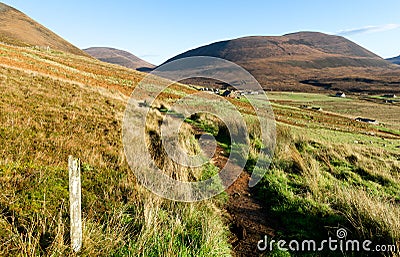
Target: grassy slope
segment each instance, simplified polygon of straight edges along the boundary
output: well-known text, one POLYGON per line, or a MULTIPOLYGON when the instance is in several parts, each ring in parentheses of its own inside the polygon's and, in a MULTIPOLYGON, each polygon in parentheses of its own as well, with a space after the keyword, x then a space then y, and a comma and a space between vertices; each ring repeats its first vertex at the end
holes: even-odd
POLYGON ((1 17, 0 24, 0 42, 5 42, 13 45, 17 45, 21 46, 43 48, 43 49, 50 48, 88 57, 88 55, 83 51, 65 40, 48 29, 21 12, 0 2, 0 13, 1 17))
MULTIPOLYGON (((376 244, 400 244, 400 202, 400 156, 399 152, 400 142, 399 123, 397 115, 400 106, 377 103, 357 98, 345 99, 313 94, 274 93, 269 95, 278 121, 278 142, 275 158, 271 168, 256 189, 259 197, 266 204, 268 214, 279 220, 279 224, 275 224, 276 240, 307 239, 322 240, 327 238, 329 234, 335 234, 337 227, 345 227, 349 232, 350 238, 363 240, 370 239, 376 244), (365 124, 354 121, 354 116, 363 116, 380 119, 381 124, 378 126, 365 124), (305 105, 322 107, 330 112, 305 110, 298 107, 305 105), (386 127, 390 127, 390 133, 386 133, 386 127)), ((326 252, 323 256, 343 256, 340 252, 326 252)), ((289 256, 286 252, 281 256, 289 256)))
MULTIPOLYGON (((374 102, 363 98, 355 97, 343 99, 320 94, 290 93, 269 93, 278 126, 278 142, 274 159, 270 168, 261 182, 255 188, 256 195, 265 204, 267 215, 279 222, 270 225, 275 231, 275 240, 292 240, 313 239, 319 242, 335 234, 338 228, 347 228, 349 235, 348 239, 371 240, 376 244, 400 244, 400 197, 400 156, 399 152, 400 142, 400 132, 398 128, 397 114, 400 106, 374 102), (371 125, 355 121, 353 117, 365 116, 380 119, 380 125, 371 125), (299 108, 304 105, 323 107, 332 111, 319 111, 299 108), (350 108, 351 104, 357 108, 350 108)), ((266 256, 304 256, 320 256, 319 253, 284 253, 276 250, 272 253, 266 252, 266 256)), ((247 113, 251 113, 247 100, 242 97, 241 99, 229 99, 247 113)), ((322 256, 343 256, 340 251, 324 252, 322 256)), ((257 158, 255 154, 251 154, 247 167, 251 168, 257 158)), ((256 132, 256 125, 249 116, 249 129, 256 132)), ((261 145, 255 136, 252 142, 253 150, 261 145)), ((358 256, 365 253, 346 252, 350 256, 358 256)), ((260 96, 248 96, 257 102, 260 96)), ((206 125, 210 130, 214 126, 206 125)))
MULTIPOLYGON (((320 130, 309 131, 303 128, 280 125, 280 136, 276 156, 270 169, 256 188, 257 195, 266 205, 268 215, 277 219, 279 223, 272 225, 276 229, 275 240, 295 240, 312 239, 320 242, 330 235, 335 235, 337 228, 345 228, 349 234, 348 239, 371 240, 376 244, 395 244, 400 245, 400 208, 399 204, 400 186, 400 179, 399 175, 400 167, 398 150, 386 150, 380 145, 358 145, 347 143, 348 139, 356 139, 358 135, 320 130)), ((341 252, 325 252, 323 256, 342 256, 341 252)), ((347 256, 359 256, 366 253, 347 252, 347 256)), ((292 256, 304 255, 297 253, 292 256)), ((320 256, 311 253, 310 256, 320 256)))
MULTIPOLYGON (((221 219, 221 213, 212 201, 195 204, 177 204, 157 198, 139 186, 125 163, 120 138, 120 123, 127 97, 143 74, 90 59, 58 52, 47 52, 0 45, 0 79, 2 90, 0 139, 3 146, 0 164, 2 194, 0 200, 1 219, 0 224, 1 255, 69 254, 68 233, 68 199, 66 162, 68 153, 80 157, 83 162, 83 209, 85 218, 83 255, 127 255, 152 256, 165 255, 198 256, 210 254, 217 256, 229 254, 226 229, 221 219)), ((393 117, 398 109, 386 108, 380 119, 385 124, 377 126, 355 122, 347 116, 363 116, 367 113, 349 113, 345 110, 353 103, 376 110, 387 107, 360 99, 340 99, 319 95, 271 95, 279 130, 277 154, 271 169, 257 189, 260 197, 265 200, 270 214, 281 218, 276 230, 282 238, 318 236, 323 237, 329 231, 329 226, 345 226, 357 237, 364 238, 372 235, 377 242, 399 242, 399 150, 398 121, 393 117), (322 107, 330 112, 305 110, 298 108, 303 103, 322 107), (316 226, 306 226, 311 222, 316 226)), ((161 97, 170 104, 192 89, 176 84, 161 97)), ((247 114, 253 113, 244 99, 229 99, 247 114)), ((193 138, 187 130, 186 141, 193 143, 193 138)), ((188 172, 183 169, 170 172, 188 172)), ((160 113, 153 116, 160 118, 160 113)))
POLYGON ((136 83, 143 75, 130 70, 102 63, 92 59, 59 52, 48 52, 0 45, 0 85, 2 94, 0 104, 0 142, 2 146, 0 162, 0 185, 1 189, 0 204, 0 256, 31 256, 44 255, 63 256, 71 254, 69 243, 68 188, 67 155, 71 154, 82 159, 84 233, 82 256, 130 255, 135 256, 204 256, 210 253, 214 256, 228 255, 227 234, 220 213, 212 201, 195 204, 180 204, 158 198, 137 184, 134 176, 125 163, 121 140, 121 120, 127 98, 136 83))
MULTIPOLYGON (((278 141, 275 157, 269 170, 255 189, 259 199, 265 203, 267 214, 279 222, 271 225, 275 230, 275 240, 313 239, 319 242, 331 235, 335 235, 337 229, 343 227, 348 230, 349 239, 371 240, 376 244, 400 244, 400 205, 400 179, 399 175, 400 167, 400 134, 397 117, 399 105, 389 105, 378 102, 372 102, 367 98, 353 97, 343 99, 320 94, 286 93, 269 94, 278 126, 278 141), (372 125, 355 121, 356 116, 363 116, 379 119, 380 125, 372 125), (322 111, 299 108, 304 105, 324 107, 322 111), (351 104, 357 108, 350 108, 351 104)), ((248 118, 250 131, 257 131, 256 125, 251 117, 252 112, 247 100, 243 98, 237 99, 228 99, 246 113, 248 118)), ((251 168, 257 158, 255 154, 251 154, 247 167, 251 168)), ((252 135, 253 153, 261 143, 252 135)), ((324 252, 324 256, 342 256, 342 252, 324 252)), ((319 254, 305 253, 295 253, 294 256, 302 255, 319 256, 319 254)), ((347 252, 348 256, 357 256, 364 253, 347 252)), ((215 130, 215 126, 208 124, 205 129, 215 130)), ((260 96, 248 96, 257 102, 260 96)), ((286 256, 291 254, 276 252, 271 253, 286 256)))
MULTIPOLYGON (((329 95, 300 93, 286 93, 268 92, 268 96, 274 103, 298 108, 302 105, 306 105, 310 107, 321 107, 325 113, 326 112, 334 113, 347 118, 353 119, 357 117, 364 117, 378 120, 381 124, 378 128, 386 128, 399 131, 400 129, 400 118, 398 114, 400 111, 400 102, 390 103, 384 103, 389 98, 385 98, 377 96, 370 96, 368 97, 355 95, 351 95, 346 98, 334 97, 329 95)), ((396 101, 396 98, 391 100, 396 101)))

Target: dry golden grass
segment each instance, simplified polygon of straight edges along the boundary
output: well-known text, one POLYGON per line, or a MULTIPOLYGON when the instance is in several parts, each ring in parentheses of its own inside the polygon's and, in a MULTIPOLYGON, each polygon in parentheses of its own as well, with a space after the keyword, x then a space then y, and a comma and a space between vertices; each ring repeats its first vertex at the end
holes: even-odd
MULTIPOLYGON (((89 58, 58 52, 50 52, 0 45, 0 146, 0 188, 0 256, 61 256, 70 255, 67 203, 68 191, 67 157, 71 154, 82 159, 84 234, 83 256, 208 256, 229 256, 228 228, 223 221, 223 213, 212 200, 194 204, 178 203, 159 198, 140 186, 125 160, 121 139, 121 124, 127 98, 144 75, 117 66, 105 64, 89 58)), ((269 190, 278 190, 290 204, 306 203, 306 208, 340 216, 346 224, 361 237, 379 232, 378 240, 389 239, 398 243, 399 185, 399 154, 395 146, 399 136, 372 126, 358 123, 338 114, 300 110, 280 102, 273 105, 280 129, 278 135, 279 142, 273 168, 265 178, 270 184, 269 190), (355 140, 364 144, 353 144, 355 140)), ((184 168, 174 164, 161 149, 158 141, 148 137, 148 143, 157 164, 168 174, 190 182, 201 176, 201 170, 184 168)), ((251 158, 257 158, 259 130, 253 116, 254 109, 243 99, 228 99, 247 115, 251 135, 251 158)), ((176 84, 163 94, 155 105, 172 104, 180 97, 195 90, 180 84, 176 84)), ((199 150, 190 128, 185 126, 181 129, 180 144, 189 152, 195 153, 199 150)), ((147 130, 159 134, 159 121, 163 116, 154 108, 149 115, 147 130)), ((161 79, 152 78, 156 85, 161 79)))
MULTIPOLYGON (((2 93, 0 103, 0 188, 0 256, 74 256, 69 244, 68 183, 67 158, 69 154, 79 157, 82 161, 83 248, 79 256, 204 256, 209 252, 213 256, 229 255, 228 235, 221 213, 212 201, 195 204, 179 204, 157 197, 139 185, 134 174, 126 163, 121 140, 121 124, 127 98, 135 85, 144 75, 88 58, 61 53, 51 53, 1 45, 0 89, 2 93)), ((166 170, 183 178, 191 174, 184 169, 168 164, 166 170)), ((196 144, 189 140, 186 148, 191 152, 196 144)), ((182 130, 185 139, 192 135, 182 130)))

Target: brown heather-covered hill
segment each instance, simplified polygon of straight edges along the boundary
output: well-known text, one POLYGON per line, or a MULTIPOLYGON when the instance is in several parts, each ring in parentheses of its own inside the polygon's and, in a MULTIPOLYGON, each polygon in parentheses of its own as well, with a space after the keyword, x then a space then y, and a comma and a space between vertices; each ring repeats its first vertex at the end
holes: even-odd
POLYGON ((187 51, 168 60, 167 62, 186 57, 197 56, 211 56, 226 59, 242 66, 254 76, 266 90, 311 91, 329 90, 334 91, 340 90, 354 92, 366 92, 370 93, 385 92, 400 92, 400 68, 394 65, 344 37, 329 35, 317 32, 299 32, 280 36, 253 36, 218 42, 187 51))
POLYGON ((88 56, 85 52, 76 47, 51 31, 35 21, 23 13, 5 4, 0 3, 0 42, 18 46, 33 46, 45 48, 49 47, 53 50, 57 50, 83 56, 88 56))
POLYGON ((154 65, 147 62, 126 51, 121 50, 113 48, 105 47, 93 47, 86 49, 83 50, 93 57, 99 60, 109 63, 116 64, 129 68, 142 70, 147 69, 151 69, 155 67, 154 65))

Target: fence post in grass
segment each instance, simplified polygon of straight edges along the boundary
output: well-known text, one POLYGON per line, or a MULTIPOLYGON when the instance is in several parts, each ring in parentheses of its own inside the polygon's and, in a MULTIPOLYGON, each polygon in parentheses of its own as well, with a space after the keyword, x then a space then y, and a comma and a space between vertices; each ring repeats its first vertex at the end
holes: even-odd
POLYGON ((80 160, 70 155, 68 160, 69 174, 69 182, 70 204, 70 219, 71 231, 70 235, 71 239, 71 245, 74 252, 78 252, 81 248, 82 244, 82 229, 81 206, 81 177, 80 160))

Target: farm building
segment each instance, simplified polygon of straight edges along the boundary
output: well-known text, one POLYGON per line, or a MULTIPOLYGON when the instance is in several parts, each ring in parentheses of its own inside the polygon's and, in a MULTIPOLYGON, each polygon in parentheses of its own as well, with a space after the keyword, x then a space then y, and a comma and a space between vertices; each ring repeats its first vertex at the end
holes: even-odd
POLYGON ((322 111, 323 109, 320 107, 312 107, 312 110, 318 111, 322 111))
POLYGON ((383 95, 383 97, 388 98, 396 98, 398 97, 394 94, 385 94, 387 95, 383 95))
POLYGON ((241 96, 248 95, 257 95, 260 93, 256 91, 241 91, 240 94, 241 96))
POLYGON ((355 119, 356 121, 368 123, 373 124, 378 124, 378 121, 374 119, 364 118, 359 117, 355 119))
POLYGON ((335 96, 338 97, 346 98, 344 97, 346 97, 345 93, 341 92, 337 92, 335 96))
POLYGON ((236 91, 226 90, 222 93, 222 96, 227 97, 231 97, 233 98, 237 96, 238 94, 236 91))

